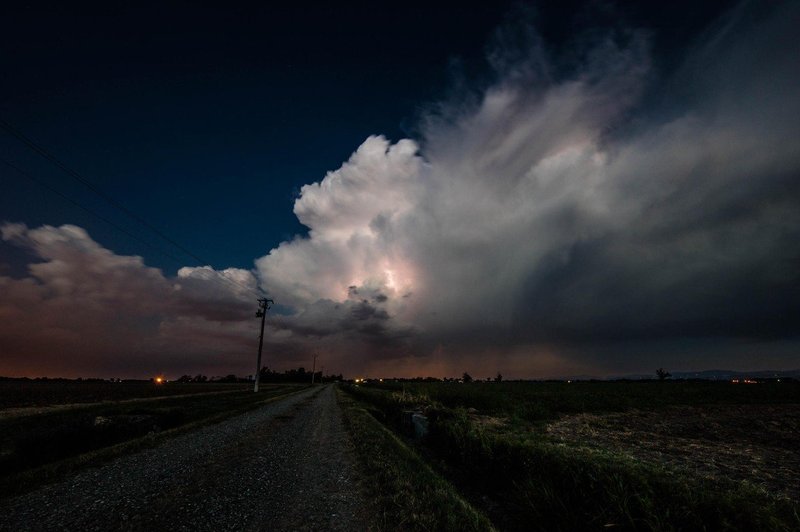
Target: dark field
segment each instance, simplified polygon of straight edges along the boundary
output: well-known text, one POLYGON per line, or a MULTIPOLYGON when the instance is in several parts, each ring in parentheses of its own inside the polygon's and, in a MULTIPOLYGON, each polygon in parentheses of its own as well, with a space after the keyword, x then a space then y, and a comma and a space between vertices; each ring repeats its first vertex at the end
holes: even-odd
POLYGON ((46 381, 33 381, 21 386, 16 381, 11 387, 4 381, 4 399, 17 407, 0 409, 0 497, 18 493, 68 474, 78 468, 112 458, 161 441, 176 434, 244 412, 287 394, 304 389, 306 385, 286 384, 264 385, 258 394, 253 393, 251 386, 234 384, 173 384, 46 381), (28 393, 35 399, 26 401, 28 393))
POLYGON ((378 420, 409 439, 422 455, 498 528, 510 530, 555 530, 619 528, 654 530, 689 529, 791 530, 800 528, 798 505, 800 498, 800 383, 667 382, 469 383, 390 382, 348 387, 348 391, 378 420), (410 410, 424 414, 429 423, 427 436, 416 440, 408 423, 410 410))
POLYGON ((168 383, 157 385, 151 382, 127 382, 59 380, 0 380, 0 410, 11 408, 38 407, 78 403, 88 403, 189 394, 233 390, 242 390, 253 386, 246 384, 209 383, 168 383))
POLYGON ((448 408, 475 408, 486 414, 498 415, 521 421, 544 422, 569 414, 622 412, 634 410, 659 410, 672 406, 687 406, 800 403, 800 383, 791 381, 753 384, 735 384, 728 382, 700 381, 633 382, 587 382, 511 382, 493 383, 389 382, 368 385, 369 389, 388 392, 426 403, 436 403, 448 408))

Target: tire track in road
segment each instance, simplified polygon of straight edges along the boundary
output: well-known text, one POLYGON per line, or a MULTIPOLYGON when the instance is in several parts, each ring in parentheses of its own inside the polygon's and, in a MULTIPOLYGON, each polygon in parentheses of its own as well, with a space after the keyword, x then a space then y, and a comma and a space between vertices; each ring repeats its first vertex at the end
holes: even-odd
POLYGON ((333 387, 329 385, 308 390, 223 422, 175 438, 161 445, 79 473, 70 479, 0 503, 0 530, 356 530, 369 528, 349 437, 343 425, 333 387))

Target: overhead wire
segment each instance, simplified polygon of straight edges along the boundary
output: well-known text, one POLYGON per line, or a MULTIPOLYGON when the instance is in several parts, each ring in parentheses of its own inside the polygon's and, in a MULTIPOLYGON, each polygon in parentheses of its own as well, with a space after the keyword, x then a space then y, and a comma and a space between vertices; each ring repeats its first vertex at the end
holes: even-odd
MULTIPOLYGON (((185 262, 172 254, 156 246, 145 240, 104 216, 89 208, 60 191, 43 180, 30 173, 2 157, 0 157, 0 162, 25 177, 42 187, 46 189, 124 234, 130 238, 146 246, 155 252, 173 261, 177 264, 181 265, 185 262)), ((262 295, 255 292, 251 289, 235 281, 224 276, 212 268, 207 268, 204 266, 194 269, 194 273, 198 274, 200 278, 210 281, 218 281, 221 279, 237 287, 247 290, 253 294, 258 296, 262 295), (216 273, 216 277, 211 275, 216 273)))
POLYGON ((113 198, 106 194, 78 172, 69 167, 41 146, 26 136, 13 126, 4 120, 0 119, 0 126, 31 149, 42 157, 49 161, 65 173, 70 176, 116 208, 120 210, 152 231, 160 237, 174 246, 188 256, 201 263, 208 263, 165 234, 160 230, 129 209, 113 198))
MULTIPOLYGON (((129 209, 113 198, 106 194, 85 177, 62 162, 40 145, 26 136, 20 131, 5 120, 0 119, 0 126, 18 140, 62 171, 80 183, 111 205, 135 220, 164 240, 198 263, 200 267, 197 271, 206 272, 205 266, 211 264, 176 241, 154 226, 142 217, 129 209)), ((22 169, 2 158, 3 163, 42 186, 52 191, 68 201, 127 235, 161 254, 179 263, 183 262, 171 254, 167 253, 79 203, 22 169)), ((208 277, 209 280, 218 279, 245 290, 260 297, 265 293, 258 285, 255 290, 224 275, 215 269, 208 267, 217 277, 208 277)))
POLYGON ((163 256, 172 260, 180 265, 183 261, 175 256, 155 246, 149 242, 139 237, 116 223, 83 205, 37 177, 14 164, 4 158, 0 157, 0 162, 8 167, 42 187, 46 189, 79 208, 102 221, 117 230, 163 256))

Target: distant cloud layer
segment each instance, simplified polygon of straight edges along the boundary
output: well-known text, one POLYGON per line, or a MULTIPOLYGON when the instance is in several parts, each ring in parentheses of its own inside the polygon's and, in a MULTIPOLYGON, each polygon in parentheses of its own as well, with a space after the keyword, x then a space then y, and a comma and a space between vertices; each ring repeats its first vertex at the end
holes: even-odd
MULTIPOLYGON (((159 270, 145 266, 140 257, 119 256, 95 243, 83 229, 69 225, 31 229, 22 224, 4 224, 1 229, 3 240, 28 249, 38 260, 29 265, 29 276, 20 280, 0 275, 0 350, 3 354, 1 374, 28 375, 108 376, 129 375, 142 376, 165 371, 177 372, 197 366, 223 372, 233 363, 225 357, 250 347, 252 333, 242 320, 251 315, 251 300, 242 296, 243 289, 223 281, 212 281, 199 269, 183 268, 175 279, 166 279, 159 270)), ((256 283, 250 272, 228 270, 221 273, 241 283, 256 283)))
MULTIPOLYGON (((733 368, 796 365, 800 307, 800 48, 794 36, 800 8, 790 2, 774 5, 769 13, 746 5, 731 13, 688 51, 681 67, 666 79, 651 70, 647 40, 638 34, 595 39, 578 67, 559 72, 534 45, 523 62, 501 49, 493 54, 499 80, 477 96, 443 104, 422 122, 420 138, 392 143, 380 136, 369 137, 342 167, 303 189, 293 211, 310 230, 308 237, 289 240, 256 261, 255 271, 227 270, 222 274, 247 287, 259 282, 284 310, 269 317, 268 348, 276 364, 302 361, 317 348, 338 372, 455 373, 465 370, 526 376, 645 371, 666 364, 694 370, 723 365, 733 368)), ((242 289, 212 281, 202 269, 183 268, 174 279, 144 265, 139 257, 120 257, 94 243, 82 229, 73 226, 30 228, 6 223, 2 239, 29 249, 38 257, 26 279, 0 278, 0 348, 18 357, 17 368, 44 355, 55 368, 66 356, 90 361, 86 367, 133 368, 162 355, 165 368, 231 366, 247 374, 254 343, 253 301, 242 289), (107 362, 122 351, 131 363, 107 362)))

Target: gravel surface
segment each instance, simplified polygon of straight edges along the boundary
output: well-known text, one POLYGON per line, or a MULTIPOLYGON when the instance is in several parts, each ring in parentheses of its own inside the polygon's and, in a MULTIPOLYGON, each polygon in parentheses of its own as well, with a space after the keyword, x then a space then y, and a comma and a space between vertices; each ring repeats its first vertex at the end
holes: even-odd
POLYGON ((329 385, 308 390, 223 422, 175 438, 161 445, 79 473, 70 479, 0 503, 0 530, 362 530, 368 528, 350 440, 343 426, 333 387, 329 385))

